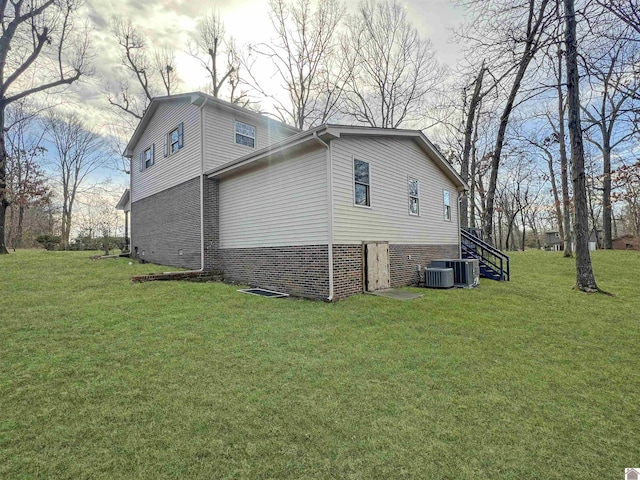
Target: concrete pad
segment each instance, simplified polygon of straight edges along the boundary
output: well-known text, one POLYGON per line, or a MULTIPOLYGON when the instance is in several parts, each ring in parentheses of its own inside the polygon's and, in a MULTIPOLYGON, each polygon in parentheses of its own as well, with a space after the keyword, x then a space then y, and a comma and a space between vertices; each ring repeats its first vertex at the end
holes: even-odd
POLYGON ((425 295, 402 290, 392 289, 386 289, 370 292, 364 292, 372 295, 399 300, 408 300, 422 297, 425 295))

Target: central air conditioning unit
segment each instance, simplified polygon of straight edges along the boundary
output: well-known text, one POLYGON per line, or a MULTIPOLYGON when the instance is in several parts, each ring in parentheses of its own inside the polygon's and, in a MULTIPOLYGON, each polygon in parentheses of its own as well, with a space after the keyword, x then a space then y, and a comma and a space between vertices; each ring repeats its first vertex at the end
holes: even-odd
POLYGON ((478 259, 440 259, 431 261, 431 267, 438 268, 448 268, 453 269, 455 287, 470 288, 478 286, 479 284, 480 271, 478 259))
POLYGON ((449 268, 430 268, 425 268, 425 286, 428 288, 444 288, 442 289, 451 288, 454 286, 454 274, 453 269, 449 268))

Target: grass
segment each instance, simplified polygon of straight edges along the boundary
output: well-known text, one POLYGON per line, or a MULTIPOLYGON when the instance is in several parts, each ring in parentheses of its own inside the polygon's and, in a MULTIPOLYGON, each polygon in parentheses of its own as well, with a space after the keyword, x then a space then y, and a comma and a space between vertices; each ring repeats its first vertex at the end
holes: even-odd
POLYGON ((512 283, 483 282, 475 290, 423 291, 425 297, 406 303, 362 294, 334 304, 297 300, 275 300, 239 294, 229 285, 170 282, 130 284, 130 275, 163 270, 149 265, 129 265, 126 260, 89 261, 86 253, 23 251, 0 259, 0 478, 70 478, 74 479, 181 478, 225 479, 398 478, 602 479, 623 477, 624 467, 640 466, 640 403, 640 299, 637 276, 640 271, 640 254, 633 252, 594 252, 593 259, 599 285, 618 296, 587 295, 572 290, 575 265, 558 254, 532 251, 512 256, 512 283))

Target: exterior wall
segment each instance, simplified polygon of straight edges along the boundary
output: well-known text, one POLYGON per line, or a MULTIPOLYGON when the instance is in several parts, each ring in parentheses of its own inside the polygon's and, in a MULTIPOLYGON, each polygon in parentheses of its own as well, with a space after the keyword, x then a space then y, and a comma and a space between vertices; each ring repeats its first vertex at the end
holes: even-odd
POLYGON ((328 245, 313 245, 311 246, 297 246, 221 249, 219 253, 225 280, 282 292, 297 296, 319 299, 325 299, 329 296, 328 273, 328 245))
POLYGON ((640 238, 629 235, 626 235, 612 240, 612 248, 619 250, 640 250, 640 238))
POLYGON ((274 160, 264 165, 220 179, 219 203, 220 207, 220 249, 328 244, 328 206, 326 149, 319 145, 292 158, 274 160))
POLYGON ((216 179, 209 179, 204 177, 204 218, 204 242, 205 270, 221 270, 221 262, 219 254, 219 181, 216 179))
POLYGON ((343 244, 339 245, 333 244, 333 264, 334 286, 334 300, 343 299, 351 295, 363 293, 364 289, 363 280, 363 248, 361 244, 343 244))
POLYGON ((138 251, 138 259, 154 263, 194 269, 200 268, 201 259, 200 238, 200 187, 199 178, 195 178, 181 184, 132 203, 131 217, 132 239, 131 244, 132 252, 138 251))
MULTIPOLYGON (((416 286, 423 281, 424 270, 432 260, 443 258, 459 258, 458 245, 435 245, 389 244, 391 288, 413 285, 416 286)), ((364 291, 363 275, 364 263, 363 248, 362 244, 334 244, 333 248, 334 296, 336 300, 343 299, 351 295, 358 294, 364 291)))
POLYGON ((334 244, 351 244, 363 241, 386 241, 399 244, 434 245, 458 244, 459 240, 457 190, 454 184, 413 140, 398 138, 370 138, 345 137, 332 141, 332 161, 334 201, 334 244), (369 162, 371 179, 371 208, 354 206, 353 157, 369 162), (419 179, 420 189, 420 216, 413 216, 408 213, 408 176, 419 179), (443 192, 446 188, 450 193, 451 221, 444 220, 443 205, 443 192))
POLYGON ((446 258, 459 258, 458 244, 448 245, 410 245, 390 244, 390 268, 391 288, 410 285, 417 285, 424 282, 424 269, 429 266, 432 260, 446 258))
POLYGON ((291 135, 297 134, 296 130, 287 128, 267 117, 259 117, 254 114, 244 114, 231 109, 211 104, 205 104, 204 111, 204 145, 205 171, 209 170, 278 142, 291 135), (256 127, 256 146, 253 148, 235 143, 235 124, 236 120, 256 127))
POLYGON ((181 100, 161 102, 150 120, 148 125, 134 148, 131 167, 131 201, 135 202, 197 177, 201 174, 200 155, 200 120, 199 107, 192 105, 186 98, 181 100), (183 148, 172 155, 164 158, 164 136, 183 122, 183 148), (153 143, 155 147, 155 164, 149 168, 140 172, 139 163, 140 153, 149 148, 153 143))

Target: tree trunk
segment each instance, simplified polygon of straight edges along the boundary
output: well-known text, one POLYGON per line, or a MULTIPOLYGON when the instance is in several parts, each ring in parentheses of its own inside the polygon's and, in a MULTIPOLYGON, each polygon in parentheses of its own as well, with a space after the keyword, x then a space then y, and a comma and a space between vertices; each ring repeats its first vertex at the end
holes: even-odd
POLYGON ((5 244, 5 231, 6 211, 8 207, 8 204, 3 197, 3 194, 0 193, 0 254, 9 254, 5 244))
POLYGON ((548 163, 550 179, 554 201, 554 204, 559 234, 561 239, 565 239, 564 231, 563 218, 561 206, 554 169, 553 161, 553 157, 550 152, 546 152, 547 154, 548 163))
POLYGON ((563 252, 564 257, 572 257, 571 227, 571 221, 570 200, 568 183, 569 171, 568 159, 565 140, 565 135, 564 94, 562 88, 562 49, 560 44, 558 44, 558 79, 557 83, 559 124, 558 129, 558 137, 561 168, 561 182, 563 210, 564 235, 562 238, 564 243, 563 252))
POLYGON ((7 197, 7 155, 5 141, 5 133, 4 124, 5 122, 4 113, 5 106, 4 103, 0 105, 0 254, 8 254, 8 251, 6 247, 6 236, 5 232, 6 218, 6 212, 9 205, 7 197))
POLYGON ((471 151, 470 189, 469 198, 470 203, 469 208, 470 212, 469 225, 474 228, 476 227, 476 186, 477 164, 477 152, 476 147, 478 135, 478 130, 479 114, 477 119, 475 120, 474 133, 471 151))
MULTIPOLYGON (((466 184, 469 180, 469 161, 472 141, 472 137, 474 130, 474 121, 476 117, 476 111, 481 99, 481 89, 485 68, 483 63, 477 77, 474 82, 475 86, 467 114, 464 136, 464 147, 461 165, 461 176, 466 184)), ((461 198, 460 218, 461 226, 465 227, 469 227, 469 201, 466 195, 461 198)))
POLYGON ((526 227, 524 210, 521 210, 522 231, 522 251, 525 251, 526 237, 526 227))
POLYGON ((535 19, 535 14, 533 6, 533 2, 530 2, 529 19, 529 26, 524 50, 518 64, 518 68, 508 97, 500 119, 500 123, 491 162, 490 177, 487 193, 486 202, 486 208, 484 214, 484 228, 486 236, 485 241, 491 244, 492 240, 491 236, 494 207, 495 192, 497 185, 498 170, 500 165, 501 156, 508 124, 511 113, 514 107, 515 101, 526 72, 536 50, 536 43, 542 24, 544 18, 544 14, 548 4, 548 0, 542 0, 538 10, 539 18, 535 19))
POLYGON ((18 208, 18 221, 16 231, 15 239, 13 247, 16 248, 22 248, 23 226, 24 220, 24 216, 26 208, 24 205, 20 204, 18 208))
POLYGON ((576 289, 587 292, 595 292, 599 291, 596 283, 591 261, 588 242, 589 238, 587 201, 584 160, 584 149, 582 135, 580 114, 579 77, 577 61, 577 55, 576 20, 574 6, 574 0, 564 0, 565 12, 565 37, 567 78, 568 122, 571 145, 571 154, 572 170, 571 174, 574 193, 575 217, 574 225, 576 254, 576 289))
POLYGON ((603 144, 603 232, 604 236, 603 241, 603 249, 612 249, 612 215, 611 192, 611 150, 608 139, 605 137, 603 144))

